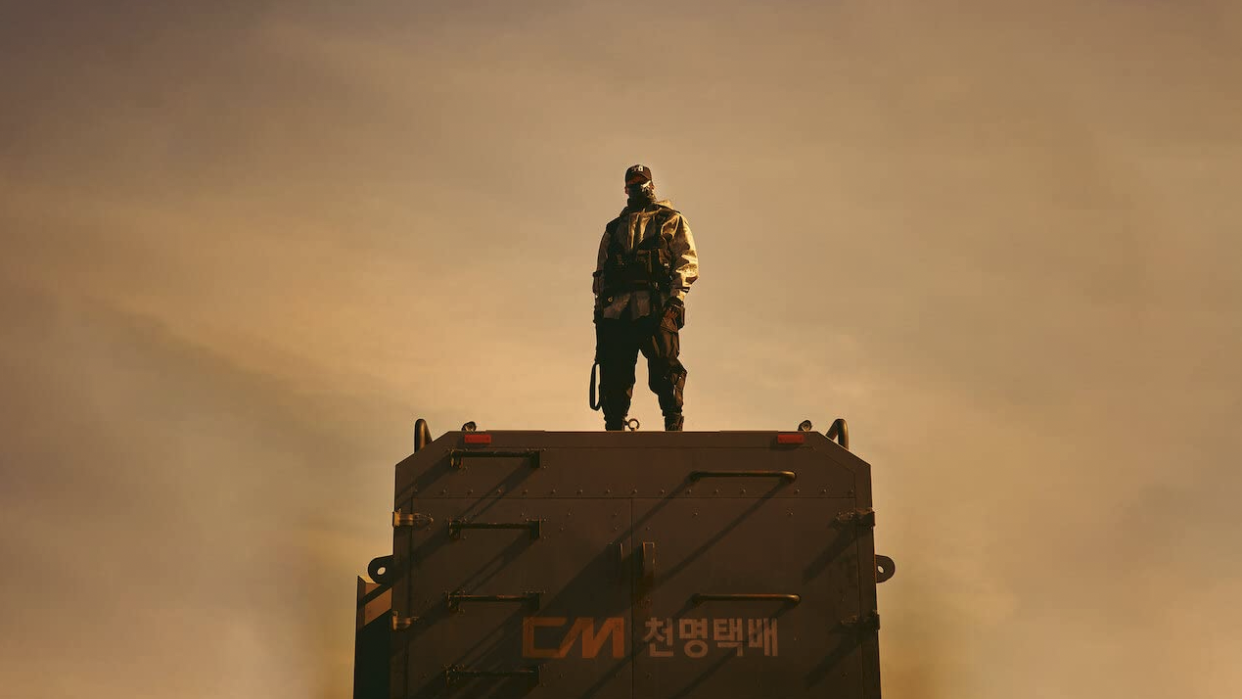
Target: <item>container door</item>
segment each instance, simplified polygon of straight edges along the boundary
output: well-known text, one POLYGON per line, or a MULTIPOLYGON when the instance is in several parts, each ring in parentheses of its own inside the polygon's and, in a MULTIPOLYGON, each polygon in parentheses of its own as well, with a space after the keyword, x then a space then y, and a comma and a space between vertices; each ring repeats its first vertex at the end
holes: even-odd
POLYGON ((459 697, 474 699, 502 699, 531 696, 632 699, 632 683, 629 634, 632 627, 629 553, 630 503, 626 500, 429 498, 417 502, 418 511, 431 517, 435 523, 412 531, 407 539, 409 568, 406 584, 395 587, 394 608, 409 617, 403 630, 394 632, 394 663, 406 670, 394 674, 393 696, 406 698, 459 697))
POLYGON ((759 497, 679 498, 635 501, 633 544, 636 559, 634 627, 634 696, 646 699, 725 697, 732 699, 794 699, 802 697, 860 699, 867 696, 860 645, 867 631, 859 628, 860 568, 857 528, 836 522, 837 513, 853 509, 854 499, 759 497))

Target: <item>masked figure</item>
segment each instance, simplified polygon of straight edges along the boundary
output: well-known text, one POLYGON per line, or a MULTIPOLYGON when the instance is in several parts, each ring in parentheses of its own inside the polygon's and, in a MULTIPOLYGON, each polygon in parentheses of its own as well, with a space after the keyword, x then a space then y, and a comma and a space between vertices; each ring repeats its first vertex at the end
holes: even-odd
POLYGON ((594 278, 597 355, 600 371, 600 401, 607 430, 623 430, 632 397, 638 353, 647 359, 649 387, 657 395, 667 431, 680 431, 683 425, 683 394, 687 371, 679 360, 679 332, 685 322, 685 299, 691 285, 698 277, 697 255, 688 221, 665 200, 657 201, 650 168, 636 164, 625 172, 626 208, 604 228, 594 278))

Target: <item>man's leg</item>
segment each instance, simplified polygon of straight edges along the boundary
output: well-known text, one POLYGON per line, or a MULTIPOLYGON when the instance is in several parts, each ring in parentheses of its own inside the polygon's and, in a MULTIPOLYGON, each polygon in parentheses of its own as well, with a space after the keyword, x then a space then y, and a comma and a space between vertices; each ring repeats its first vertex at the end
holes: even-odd
POLYGON ((635 368, 639 348, 633 330, 631 321, 624 319, 605 319, 598 320, 596 325, 600 368, 600 401, 607 430, 622 430, 630 407, 635 379, 635 368))
POLYGON ((679 359, 679 332, 677 327, 657 317, 649 317, 646 329, 648 334, 641 347, 648 364, 649 387, 657 395, 667 431, 681 431, 683 424, 684 385, 688 373, 679 359))

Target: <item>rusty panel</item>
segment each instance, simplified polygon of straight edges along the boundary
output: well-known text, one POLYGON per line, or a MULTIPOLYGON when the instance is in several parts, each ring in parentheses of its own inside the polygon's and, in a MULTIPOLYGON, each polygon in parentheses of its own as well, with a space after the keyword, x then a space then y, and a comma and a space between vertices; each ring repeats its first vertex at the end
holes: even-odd
POLYGON ((419 618, 403 633, 407 647, 402 661, 409 670, 405 697, 462 697, 496 699, 524 696, 533 689, 532 676, 471 677, 469 673, 527 672, 538 666, 538 690, 542 696, 590 696, 599 699, 631 699, 631 667, 625 651, 629 623, 629 584, 622 545, 629 531, 630 509, 626 501, 519 500, 493 496, 480 498, 413 501, 420 511, 435 519, 429 527, 411 530, 408 614, 419 618), (451 611, 446 595, 453 593, 476 596, 538 594, 538 607, 527 601, 458 601, 458 612, 451 611), (533 529, 475 529, 458 527, 450 535, 450 520, 489 525, 520 524, 539 520, 538 539, 533 529), (452 666, 463 671, 450 686, 443 671, 452 666), (575 632, 579 636, 560 658, 560 645, 575 632), (527 623, 531 629, 529 639, 523 634, 527 623))
POLYGON ((834 526, 836 512, 853 508, 854 500, 836 499, 789 500, 762 498, 636 500, 634 549, 641 552, 645 543, 654 544, 654 573, 648 582, 635 581, 640 598, 635 613, 635 696, 650 699, 697 696, 754 699, 813 697, 863 697, 863 666, 858 646, 837 622, 858 614, 857 536, 853 529, 834 526), (700 599, 697 595, 756 595, 798 595, 797 604, 782 600, 700 599), (726 646, 740 640, 741 647, 726 646))

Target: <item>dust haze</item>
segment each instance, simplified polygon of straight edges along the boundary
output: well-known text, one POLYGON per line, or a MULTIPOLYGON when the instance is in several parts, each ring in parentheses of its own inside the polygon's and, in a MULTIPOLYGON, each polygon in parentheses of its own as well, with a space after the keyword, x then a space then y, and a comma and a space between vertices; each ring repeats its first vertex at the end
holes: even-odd
MULTIPOLYGON (((919 699, 1098 697, 1214 699, 1242 695, 1242 514, 1238 514, 1242 357, 1242 12, 1233 2, 811 2, 611 4, 590 8, 545 1, 506 3, 0 3, 0 558, 0 684, 11 697, 347 697, 351 681, 354 575, 389 546, 392 465, 411 451, 413 419, 427 417, 436 436, 470 419, 489 429, 599 429, 584 395, 593 347, 589 283, 602 225, 621 208, 624 167, 642 161, 694 229, 704 271, 686 303, 687 429, 775 429, 848 418, 855 452, 874 465, 878 550, 897 559, 898 575, 880 589, 884 694, 919 699)), ((650 427, 660 412, 640 381, 633 412, 650 427)))

